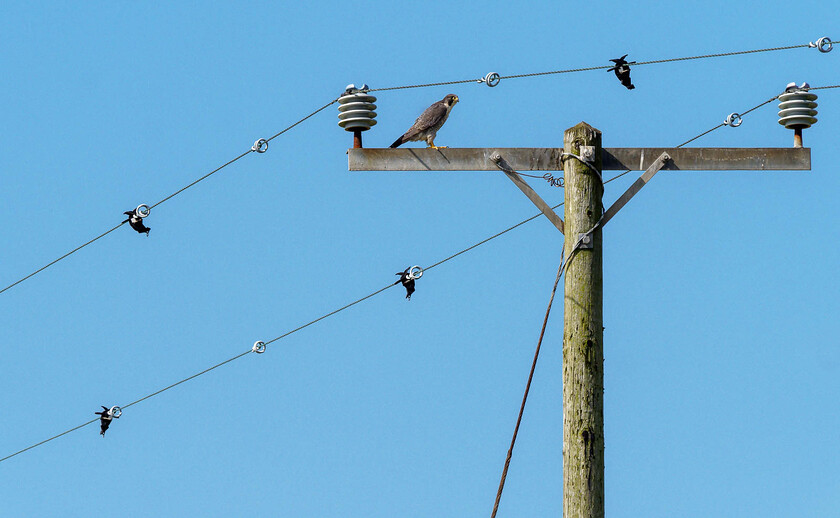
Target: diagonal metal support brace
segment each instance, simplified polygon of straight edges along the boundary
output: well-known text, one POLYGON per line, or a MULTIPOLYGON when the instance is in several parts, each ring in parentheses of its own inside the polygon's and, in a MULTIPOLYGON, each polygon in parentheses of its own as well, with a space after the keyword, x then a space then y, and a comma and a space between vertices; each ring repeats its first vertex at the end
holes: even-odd
POLYGON ((616 200, 604 214, 599 222, 599 226, 603 227, 612 217, 632 199, 660 169, 662 169, 671 158, 667 152, 663 152, 648 168, 621 196, 618 200, 616 200))
POLYGON ((498 152, 494 152, 489 158, 493 161, 499 169, 505 173, 513 182, 551 222, 561 233, 564 233, 564 222, 541 197, 537 194, 505 160, 498 152))

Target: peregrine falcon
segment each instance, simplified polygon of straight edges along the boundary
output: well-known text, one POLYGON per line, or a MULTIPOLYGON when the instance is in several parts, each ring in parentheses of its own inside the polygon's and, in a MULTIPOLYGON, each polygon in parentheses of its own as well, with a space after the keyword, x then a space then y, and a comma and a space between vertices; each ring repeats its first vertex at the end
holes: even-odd
POLYGON ((436 149, 439 147, 434 145, 434 139, 437 132, 446 121, 453 107, 459 100, 458 96, 452 94, 448 94, 440 101, 433 104, 422 113, 417 119, 411 128, 395 141, 390 147, 395 148, 406 142, 413 141, 426 141, 429 147, 436 149))
POLYGON ((627 54, 626 54, 620 58, 609 60, 615 63, 615 65, 606 71, 614 71, 616 76, 627 89, 633 89, 636 87, 631 83, 630 72, 630 65, 637 62, 627 62, 626 60, 627 54))

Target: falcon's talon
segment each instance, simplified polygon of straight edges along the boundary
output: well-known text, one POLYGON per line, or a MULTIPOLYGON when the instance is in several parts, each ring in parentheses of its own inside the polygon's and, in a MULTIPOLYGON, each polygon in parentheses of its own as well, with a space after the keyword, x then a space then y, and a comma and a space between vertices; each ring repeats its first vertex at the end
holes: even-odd
POLYGON ((406 142, 413 141, 425 141, 429 148, 437 149, 440 147, 434 145, 434 139, 437 132, 446 121, 453 107, 459 100, 458 96, 453 94, 448 94, 440 101, 433 104, 420 115, 410 129, 393 143, 390 147, 395 148, 406 142))

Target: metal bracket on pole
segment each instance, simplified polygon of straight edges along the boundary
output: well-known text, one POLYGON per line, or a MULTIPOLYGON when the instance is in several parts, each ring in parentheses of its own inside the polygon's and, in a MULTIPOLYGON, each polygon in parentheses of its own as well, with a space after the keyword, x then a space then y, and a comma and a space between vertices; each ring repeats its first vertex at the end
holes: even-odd
POLYGON ((517 172, 510 167, 510 166, 498 152, 494 152, 489 158, 493 161, 501 171, 505 173, 522 192, 530 199, 561 233, 564 233, 564 222, 538 194, 525 182, 517 172))
POLYGON ((601 228, 622 208, 630 201, 635 194, 639 192, 644 185, 661 169, 665 166, 666 162, 670 160, 670 156, 667 152, 663 152, 650 166, 622 195, 618 200, 616 200, 604 214, 600 221, 601 228))

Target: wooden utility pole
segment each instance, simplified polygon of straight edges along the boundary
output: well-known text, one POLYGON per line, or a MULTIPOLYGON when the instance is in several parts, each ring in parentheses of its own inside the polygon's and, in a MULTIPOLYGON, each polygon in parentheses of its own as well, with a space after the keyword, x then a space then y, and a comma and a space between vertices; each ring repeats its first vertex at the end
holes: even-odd
MULTIPOLYGON (((598 173, 579 160, 570 157, 564 161, 565 195, 565 224, 566 234, 564 254, 568 262, 565 274, 563 356, 563 515, 568 518, 604 518, 604 503, 603 322, 602 232, 597 228, 570 258, 578 240, 598 223, 602 213, 603 183, 598 173)), ((564 151, 573 155, 590 157, 597 171, 601 171, 601 132, 582 122, 564 133, 564 151)))
POLYGON ((810 148, 601 148, 601 132, 583 122, 565 131, 563 152, 558 148, 452 148, 348 149, 349 170, 355 171, 502 171, 543 213, 554 226, 565 235, 564 256, 567 261, 565 276, 563 361, 563 514, 565 518, 603 518, 605 513, 603 388, 603 317, 602 228, 660 170, 810 170, 810 148), (516 169, 535 171, 564 171, 565 191, 565 223, 517 173, 516 169), (625 169, 646 171, 604 213, 602 204, 603 186, 600 171, 625 169))

